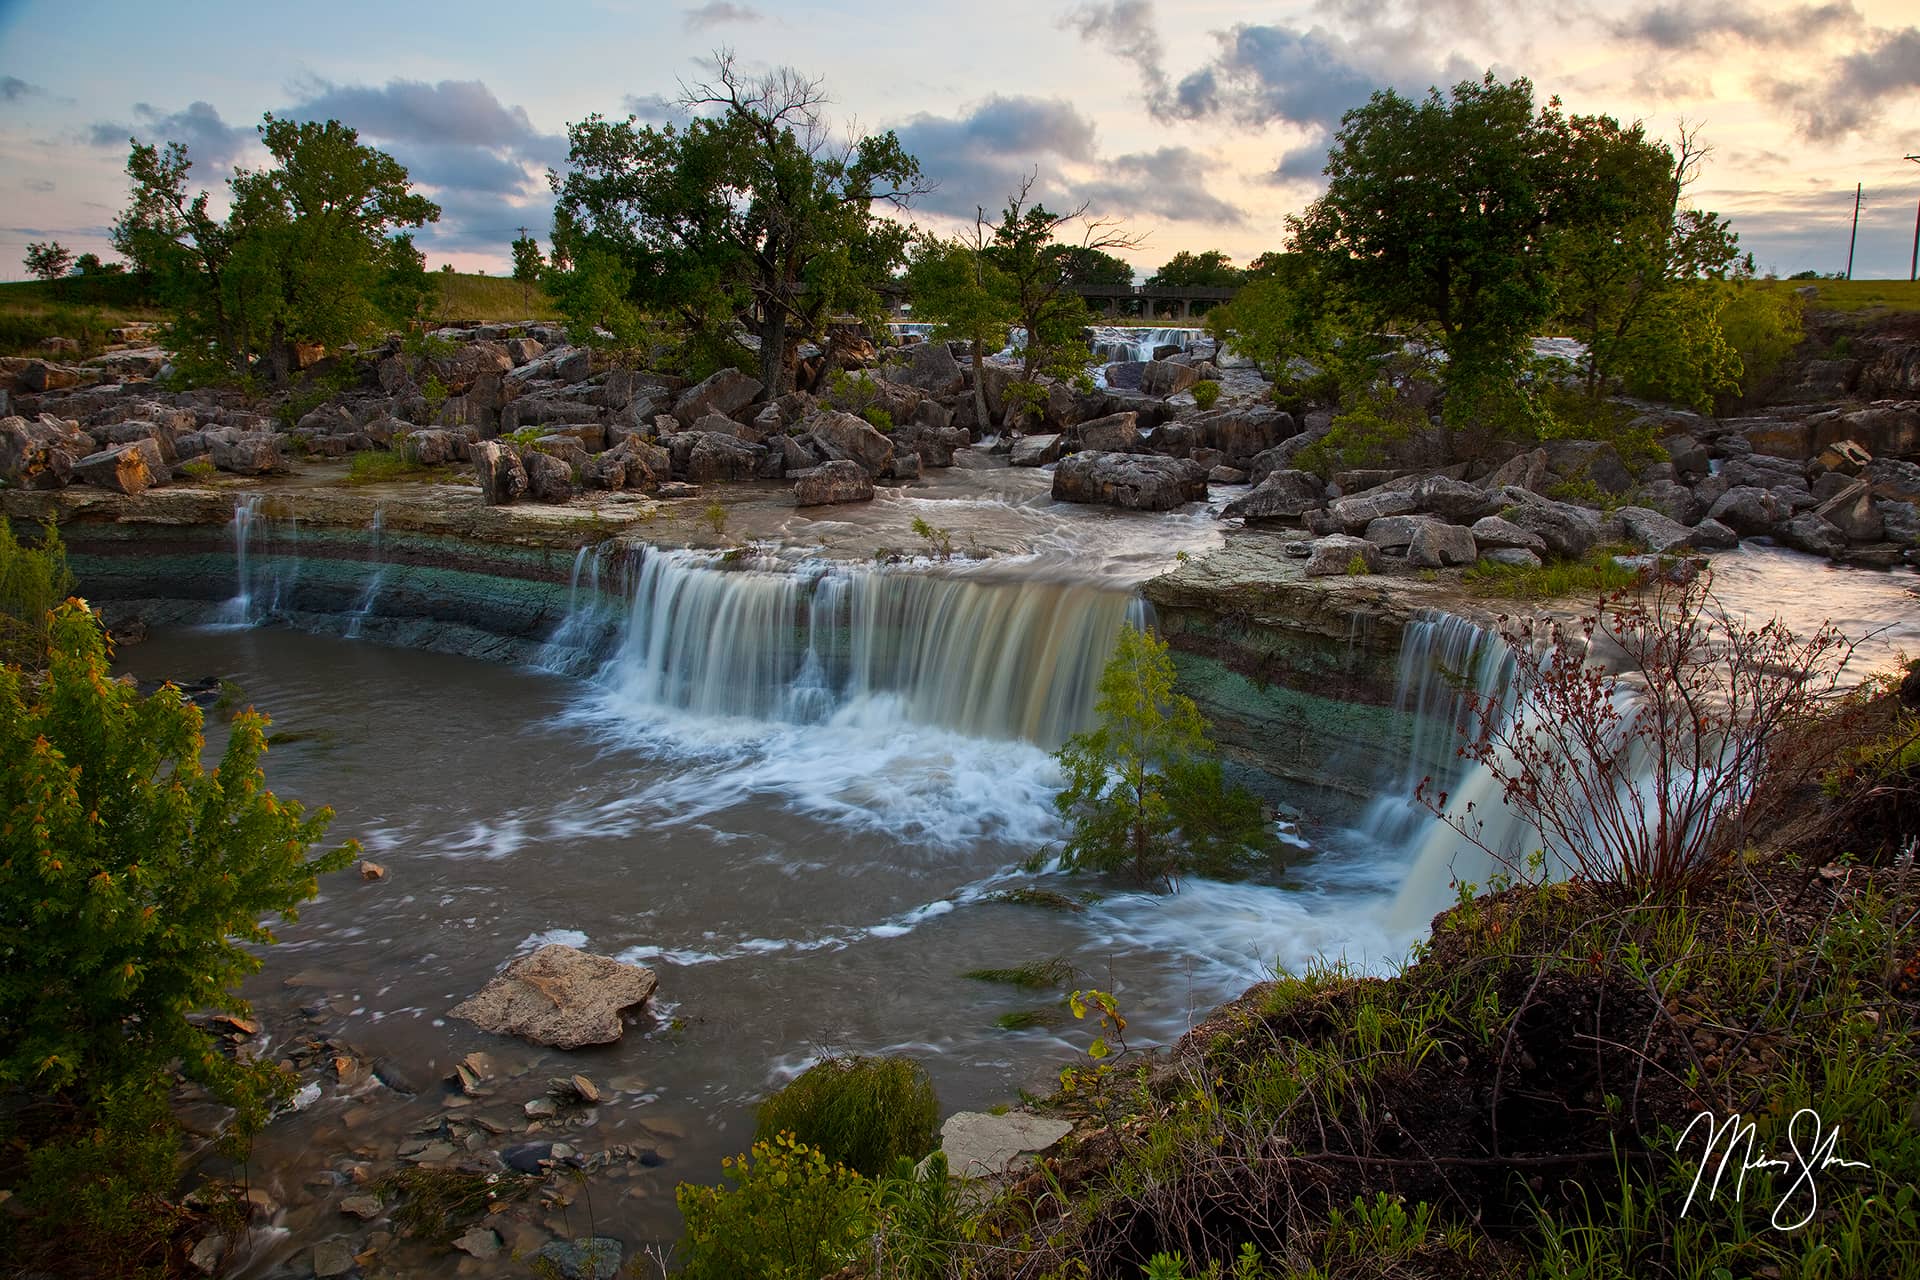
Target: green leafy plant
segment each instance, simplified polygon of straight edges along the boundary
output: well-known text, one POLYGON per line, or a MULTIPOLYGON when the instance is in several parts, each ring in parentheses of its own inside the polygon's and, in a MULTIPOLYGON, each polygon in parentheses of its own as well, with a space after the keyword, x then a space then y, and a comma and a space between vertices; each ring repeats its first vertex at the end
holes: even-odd
POLYGON ((953 554, 952 531, 942 527, 935 526, 922 517, 917 516, 912 520, 911 528, 913 533, 927 543, 929 554, 944 562, 950 560, 953 554))
POLYGON ((1216 381, 1209 379, 1195 383, 1189 390, 1200 410, 1210 410, 1218 400, 1222 392, 1221 385, 1216 381))
POLYGON ((1363 554, 1356 552, 1348 562, 1345 570, 1346 576, 1366 576, 1372 572, 1366 558, 1363 554))
POLYGON ((937 1145, 938 1103, 930 1080, 921 1065, 902 1057, 843 1056, 825 1058, 762 1102, 757 1115, 756 1142, 764 1145, 786 1134, 862 1175, 873 1177, 888 1171, 900 1156, 916 1161, 937 1145))
POLYGON ((742 1277, 765 1277, 791 1280, 828 1275, 858 1257, 876 1226, 872 1186, 860 1174, 785 1132, 769 1140, 754 1142, 750 1153, 722 1159, 724 1187, 707 1187, 682 1183, 675 1195, 686 1225, 679 1252, 681 1275, 690 1280, 738 1280, 742 1277))
POLYGON ((1174 689, 1174 672, 1167 646, 1152 633, 1125 626, 1099 682, 1096 729, 1072 736, 1056 755, 1068 781, 1055 804, 1070 826, 1060 863, 1070 870, 1127 871, 1144 883, 1170 887, 1180 873, 1255 856, 1272 846, 1263 823, 1244 828, 1237 819, 1258 809, 1223 787, 1197 706, 1174 689), (1219 828, 1220 814, 1207 812, 1224 802, 1235 817, 1230 831, 1219 828))
POLYGON ((860 416, 876 429, 884 433, 892 432, 895 424, 892 415, 888 410, 875 406, 863 410, 860 416))
POLYGON ((46 664, 51 612, 73 590, 74 582, 55 523, 47 521, 37 547, 22 546, 15 538, 10 521, 0 517, 0 663, 38 670, 46 664))
POLYGON ((1075 1019, 1083 1019, 1090 1013, 1095 1014, 1099 1031, 1088 1047, 1088 1056, 1098 1061, 1110 1055, 1116 1046, 1125 1051, 1124 1031, 1128 1022, 1120 1012, 1116 998, 1109 992, 1090 989, 1072 992, 1068 997, 1068 1008, 1075 1019))
POLYGON ((712 500, 702 509, 701 518, 710 528, 716 536, 724 534, 728 521, 728 508, 718 500, 712 500))

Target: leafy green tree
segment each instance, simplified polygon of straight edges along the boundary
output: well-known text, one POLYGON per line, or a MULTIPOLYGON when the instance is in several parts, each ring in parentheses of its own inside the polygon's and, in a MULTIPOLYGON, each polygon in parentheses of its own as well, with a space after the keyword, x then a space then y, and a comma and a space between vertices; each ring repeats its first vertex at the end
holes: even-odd
POLYGON ((973 232, 950 240, 925 235, 915 244, 905 282, 916 316, 935 324, 934 340, 967 342, 970 346, 976 421, 984 430, 989 420, 983 373, 985 354, 1001 349, 1017 316, 1010 282, 986 251, 988 240, 983 220, 977 220, 973 232))
POLYGON ((276 383, 287 379, 295 344, 341 345, 375 333, 381 323, 412 319, 426 293, 423 259, 403 229, 438 220, 439 206, 412 191, 406 169, 387 154, 359 143, 356 131, 335 121, 295 123, 267 115, 258 130, 274 163, 260 170, 240 170, 229 181, 230 211, 223 221, 211 216, 208 191, 187 194, 190 161, 185 146, 170 142, 164 151, 134 141, 127 168, 132 184, 131 201, 112 230, 115 247, 142 271, 152 273, 173 316, 172 345, 185 357, 211 349, 219 366, 244 376, 261 357, 276 383))
POLYGON ((125 273, 125 265, 117 262, 111 263, 103 262, 97 253, 88 252, 79 255, 72 267, 71 274, 81 276, 117 275, 125 273))
POLYGON ((586 243, 570 258, 565 269, 549 268, 540 276, 545 289, 568 324, 569 337, 583 345, 601 345, 604 332, 619 346, 636 346, 642 341, 646 328, 643 317, 631 301, 632 273, 623 258, 593 243, 586 243))
POLYGON ((1222 251, 1210 250, 1197 254, 1182 250, 1145 281, 1149 287, 1195 287, 1228 288, 1239 285, 1245 278, 1245 272, 1232 266, 1230 257, 1222 251))
POLYGON ((1078 251, 1138 247, 1143 237, 1126 232, 1112 219, 1089 217, 1087 204, 1065 213, 1054 213, 1030 199, 1034 176, 1028 176, 1011 196, 997 223, 988 223, 982 210, 977 216, 985 256, 998 270, 1016 322, 1026 333, 1019 390, 1031 398, 1042 398, 1038 377, 1042 374, 1069 379, 1082 371, 1090 355, 1081 334, 1092 321, 1091 313, 1070 282, 1068 271, 1078 251), (1078 227, 1078 241, 1065 239, 1078 227))
POLYGON ((1316 269, 1315 259, 1299 254, 1262 255, 1260 275, 1251 278, 1232 300, 1211 310, 1205 319, 1208 330, 1221 344, 1230 344, 1235 352, 1253 361, 1270 381, 1280 383, 1293 359, 1303 359, 1323 368, 1328 365, 1339 328, 1333 291, 1316 269))
POLYGON ((518 230, 518 235, 511 243, 513 268, 512 277, 523 284, 523 304, 530 308, 532 289, 540 283, 547 264, 538 242, 523 225, 518 230))
POLYGON ((29 273, 44 281, 54 281, 67 274, 74 261, 74 253, 56 240, 47 243, 30 242, 23 261, 29 273))
POLYGON ((170 1064, 241 1102, 262 1075, 227 1060, 185 1015, 205 1008, 245 1013, 236 984, 262 964, 248 946, 274 941, 266 914, 292 919, 317 889, 317 876, 347 865, 353 845, 309 857, 332 817, 329 809, 307 816, 299 804, 278 800, 262 785, 266 719, 249 710, 236 717, 218 769, 202 767, 201 713, 170 686, 148 697, 110 677, 100 624, 81 604, 72 601, 52 614, 48 679, 30 687, 17 668, 0 668, 0 808, 10 816, 0 836, 0 1086, 91 1098, 126 1085, 162 1081, 170 1064))
POLYGON ((1327 164, 1328 189, 1303 215, 1289 220, 1293 249, 1313 254, 1329 281, 1341 288, 1371 330, 1408 328, 1444 349, 1448 418, 1458 422, 1479 414, 1502 420, 1511 413, 1528 340, 1553 309, 1553 280, 1543 242, 1562 172, 1554 134, 1557 107, 1536 112, 1529 80, 1500 83, 1491 74, 1415 102, 1387 89, 1345 115, 1327 164))
POLYGON ((1737 235, 1714 213, 1682 207, 1682 198, 1705 156, 1694 132, 1683 127, 1676 146, 1648 138, 1640 122, 1626 127, 1607 115, 1555 119, 1563 172, 1549 238, 1557 288, 1555 324, 1585 342, 1587 393, 1597 399, 1616 375, 1635 382, 1664 381, 1695 408, 1710 408, 1714 396, 1728 389, 1728 377, 1716 351, 1724 345, 1707 333, 1716 291, 1697 287, 1702 282, 1751 275, 1751 258, 1740 255, 1737 235), (1675 357, 1689 351, 1690 366, 1675 357))
POLYGON ((10 520, 0 518, 0 664, 39 670, 46 662, 50 611, 69 594, 74 584, 57 527, 51 520, 46 524, 38 547, 23 547, 15 538, 10 520))
POLYGON ((1174 669, 1165 643, 1130 625, 1124 628, 1099 683, 1095 729, 1071 737, 1056 756, 1068 780, 1055 805, 1071 827, 1061 860, 1067 868, 1130 873, 1143 883, 1170 886, 1179 874, 1194 870, 1217 872, 1271 844, 1257 801, 1242 789, 1227 789, 1197 706, 1174 688, 1174 669))
POLYGON ((631 300, 643 310, 675 315, 713 340, 729 340, 732 326, 741 321, 759 338, 762 394, 770 399, 784 392, 796 346, 805 339, 823 337, 829 317, 849 312, 878 319, 880 289, 904 257, 910 230, 876 211, 881 206, 902 208, 925 190, 918 165, 891 132, 836 142, 823 122, 823 86, 787 68, 750 80, 723 50, 717 56, 717 83, 692 86, 682 97, 693 116, 685 126, 640 126, 632 115, 616 123, 596 114, 569 128, 569 173, 548 175, 558 196, 553 237, 555 257, 575 258, 589 246, 619 256, 632 274, 631 300))
POLYGON ((1133 267, 1123 259, 1098 249, 1075 245, 1063 248, 1063 268, 1066 281, 1071 286, 1132 288, 1134 280, 1133 267))

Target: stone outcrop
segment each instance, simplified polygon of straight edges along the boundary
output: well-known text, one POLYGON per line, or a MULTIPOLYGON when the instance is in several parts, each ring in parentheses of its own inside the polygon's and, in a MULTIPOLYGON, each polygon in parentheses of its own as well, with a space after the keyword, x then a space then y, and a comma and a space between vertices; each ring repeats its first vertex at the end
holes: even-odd
POLYGON ((1205 501, 1207 490, 1206 470, 1191 460, 1117 453, 1081 452, 1062 460, 1054 472, 1052 495, 1056 500, 1084 503, 1098 503, 1145 511, 1167 511, 1190 501, 1205 501))
POLYGON ((514 960, 476 995, 454 1007, 449 1013, 495 1034, 517 1036, 552 1048, 567 1049, 614 1042, 623 1034, 622 1012, 648 1001, 658 985, 652 970, 589 954, 564 944, 550 944, 514 960))
POLYGON ((868 501, 872 499, 875 491, 872 477, 859 464, 842 458, 793 474, 795 502, 800 507, 868 501))
POLYGON ((1297 522, 1306 512, 1325 506, 1325 487, 1318 478, 1310 473, 1296 470, 1281 470, 1269 474, 1252 491, 1227 505, 1222 512, 1223 516, 1243 519, 1249 524, 1297 522))
POLYGON ((1315 539, 1310 544, 1304 571, 1307 577, 1343 576, 1352 573, 1356 565, 1369 574, 1379 572, 1381 566, 1380 551, 1375 544, 1363 538, 1342 534, 1332 534, 1315 539))
POLYGON ((92 454, 74 464, 74 477, 118 493, 133 495, 141 493, 153 485, 165 483, 169 474, 157 443, 151 439, 140 439, 92 454))

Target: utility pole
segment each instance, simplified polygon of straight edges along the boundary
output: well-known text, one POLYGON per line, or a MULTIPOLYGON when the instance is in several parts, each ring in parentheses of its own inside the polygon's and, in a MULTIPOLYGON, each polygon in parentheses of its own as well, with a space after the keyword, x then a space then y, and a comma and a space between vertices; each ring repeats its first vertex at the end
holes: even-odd
POLYGON ((1855 247, 1862 190, 1862 184, 1856 183, 1856 202, 1853 217, 1852 231, 1850 235, 1849 248, 1845 278, 1851 282, 1855 247))
MULTIPOLYGON (((1920 199, 1916 200, 1916 218, 1914 242, 1912 254, 1910 261, 1910 282, 1920 279, 1920 199)), ((1909 161, 1920 162, 1920 155, 1908 154, 1903 158, 1909 161)))

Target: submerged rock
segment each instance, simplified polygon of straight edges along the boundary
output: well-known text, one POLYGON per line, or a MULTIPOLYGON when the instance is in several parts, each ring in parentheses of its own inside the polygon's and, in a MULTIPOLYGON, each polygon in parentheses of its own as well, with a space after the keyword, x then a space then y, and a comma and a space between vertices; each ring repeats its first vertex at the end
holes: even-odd
POLYGON ((619 1240, 603 1237, 590 1237, 585 1239, 551 1241, 538 1251, 537 1258, 551 1264, 564 1280, 613 1280, 619 1274, 623 1248, 619 1240))
POLYGON ((657 977, 648 969, 593 955, 562 944, 550 944, 513 961, 479 993, 450 1010, 450 1014, 496 1034, 517 1036, 551 1047, 565 1049, 617 1041, 624 1030, 620 1012, 645 1002, 657 987, 657 977))

